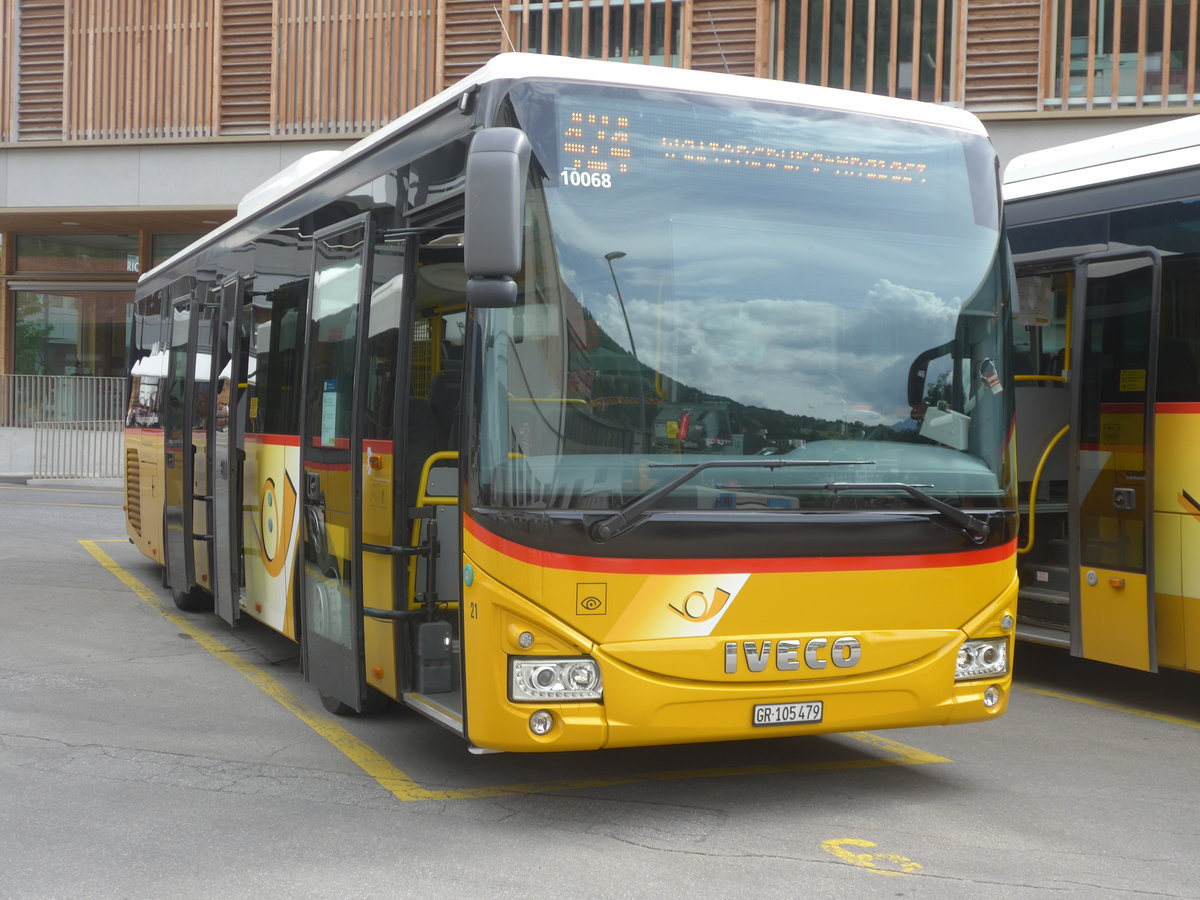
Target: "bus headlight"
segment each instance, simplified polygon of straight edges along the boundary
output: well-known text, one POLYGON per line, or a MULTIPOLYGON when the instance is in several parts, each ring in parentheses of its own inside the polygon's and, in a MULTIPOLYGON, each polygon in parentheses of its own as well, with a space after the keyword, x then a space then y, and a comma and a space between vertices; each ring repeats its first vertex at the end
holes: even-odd
POLYGON ((602 697, 602 680, 597 662, 589 657, 551 658, 510 656, 509 696, 513 702, 576 701, 599 701, 602 697))
POLYGON ((971 640, 964 642, 958 652, 955 680, 959 680, 998 676, 1006 674, 1008 669, 1007 646, 1007 639, 992 639, 990 640, 971 640))

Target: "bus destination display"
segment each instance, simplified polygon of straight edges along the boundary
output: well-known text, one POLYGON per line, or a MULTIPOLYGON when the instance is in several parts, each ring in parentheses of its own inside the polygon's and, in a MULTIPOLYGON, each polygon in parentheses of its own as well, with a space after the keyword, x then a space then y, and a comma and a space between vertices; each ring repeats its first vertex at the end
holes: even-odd
POLYGON ((629 115, 578 109, 565 111, 561 117, 560 184, 569 187, 611 188, 624 174, 645 174, 657 167, 719 168, 745 174, 796 176, 825 180, 837 179, 919 189, 929 183, 928 163, 879 153, 848 152, 792 146, 779 142, 750 143, 696 133, 696 121, 681 123, 679 128, 653 135, 633 133, 629 115))

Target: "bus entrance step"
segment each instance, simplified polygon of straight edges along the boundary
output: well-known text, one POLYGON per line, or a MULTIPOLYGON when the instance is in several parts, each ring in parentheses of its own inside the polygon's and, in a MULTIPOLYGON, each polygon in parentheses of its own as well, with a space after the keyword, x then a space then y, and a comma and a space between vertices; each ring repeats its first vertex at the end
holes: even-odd
POLYGON ((1031 642, 1069 649, 1070 643, 1070 634, 1067 629, 1044 625, 1025 622, 1019 622, 1017 626, 1017 638, 1031 642))
POLYGON ((1022 586, 1018 595, 1020 600, 1028 600, 1056 605, 1069 605, 1069 594, 1065 591, 1058 591, 1050 589, 1030 588, 1022 586))

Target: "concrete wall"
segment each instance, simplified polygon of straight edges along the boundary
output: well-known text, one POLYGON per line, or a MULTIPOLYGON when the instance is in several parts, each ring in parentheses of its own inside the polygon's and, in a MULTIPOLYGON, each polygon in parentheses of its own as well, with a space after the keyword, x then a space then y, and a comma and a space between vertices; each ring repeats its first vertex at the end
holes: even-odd
POLYGON ((315 150, 344 148, 350 142, 342 141, 233 142, 185 143, 170 144, 15 147, 0 148, 0 209, 35 211, 40 208, 66 209, 151 207, 165 209, 195 207, 219 208, 235 206, 243 195, 304 155, 315 150))
POLYGON ((989 120, 984 121, 1000 160, 1002 172, 1012 158, 1023 153, 1106 135, 1170 120, 1179 116, 1126 116, 1122 117, 1060 119, 1031 119, 989 120))
POLYGON ((20 428, 0 427, 0 476, 16 476, 31 477, 34 471, 34 431, 30 428, 20 428))

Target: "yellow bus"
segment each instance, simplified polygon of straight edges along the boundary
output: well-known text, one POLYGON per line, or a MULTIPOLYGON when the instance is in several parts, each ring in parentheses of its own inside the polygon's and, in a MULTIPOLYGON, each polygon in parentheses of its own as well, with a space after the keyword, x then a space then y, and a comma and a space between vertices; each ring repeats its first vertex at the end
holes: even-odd
POLYGON ((1163 666, 1200 672, 1200 558, 1190 554, 1200 547, 1200 481, 1193 480, 1195 447, 1200 439, 1200 382, 1195 362, 1200 356, 1200 269, 1200 115, 1016 157, 1005 172, 1005 208, 1019 291, 1014 344, 1023 533, 1020 538, 1019 637, 1069 648, 1073 655, 1147 671, 1163 666))
POLYGON ((1009 351, 1010 281, 994 153, 977 119, 959 110, 769 81, 652 67, 508 54, 342 153, 305 159, 246 197, 235 218, 141 278, 136 300, 127 451, 129 538, 164 567, 164 580, 182 609, 212 608, 228 623, 252 618, 299 642, 304 673, 332 712, 358 711, 385 697, 419 711, 485 750, 545 751, 755 738, 993 719, 1006 709, 1015 626, 1017 521, 1009 351))

